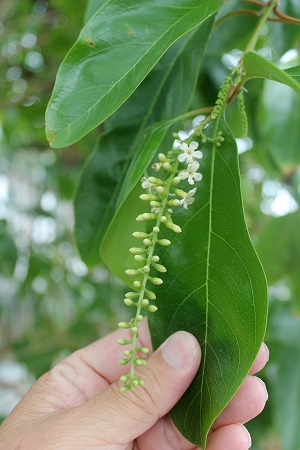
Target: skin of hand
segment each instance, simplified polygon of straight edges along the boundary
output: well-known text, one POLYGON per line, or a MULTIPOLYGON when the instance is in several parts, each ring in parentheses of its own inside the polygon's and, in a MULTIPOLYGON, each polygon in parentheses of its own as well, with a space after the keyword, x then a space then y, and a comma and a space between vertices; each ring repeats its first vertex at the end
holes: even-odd
MULTIPOLYGON (((67 357, 39 379, 28 392, 0 427, 0 450, 86 450, 91 449, 116 450, 197 450, 195 446, 187 441, 178 431, 167 414, 189 386, 199 367, 201 356, 199 344, 191 334, 182 331, 174 334, 154 353, 148 352, 147 365, 137 371, 146 384, 125 393, 119 393, 119 377, 128 371, 126 367, 118 365, 118 359, 123 357, 123 349, 115 342, 120 338, 128 338, 123 330, 118 330, 67 357)), ((268 360, 268 348, 263 344, 249 374, 234 397, 216 420, 209 434, 206 450, 245 450, 251 447, 250 435, 242 424, 250 420, 261 412, 267 400, 267 393, 264 383, 252 374, 262 369, 268 360)), ((139 346, 151 347, 150 336, 146 319, 141 324, 139 346)))

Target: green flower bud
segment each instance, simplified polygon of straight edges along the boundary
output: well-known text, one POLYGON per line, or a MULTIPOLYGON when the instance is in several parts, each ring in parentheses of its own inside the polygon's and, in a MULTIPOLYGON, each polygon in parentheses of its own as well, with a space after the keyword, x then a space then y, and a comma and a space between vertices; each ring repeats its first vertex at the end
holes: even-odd
POLYGON ((133 247, 129 249, 129 252, 135 254, 142 254, 146 253, 147 250, 143 248, 141 248, 133 247))
POLYGON ((155 312, 159 309, 154 305, 149 305, 147 308, 148 311, 151 312, 155 312))
POLYGON ((150 277, 148 278, 150 282, 151 282, 155 285, 159 285, 163 284, 163 280, 157 277, 150 277))
POLYGON ((157 240, 157 243, 163 246, 169 246, 171 243, 171 241, 167 239, 159 239, 161 240, 157 240))

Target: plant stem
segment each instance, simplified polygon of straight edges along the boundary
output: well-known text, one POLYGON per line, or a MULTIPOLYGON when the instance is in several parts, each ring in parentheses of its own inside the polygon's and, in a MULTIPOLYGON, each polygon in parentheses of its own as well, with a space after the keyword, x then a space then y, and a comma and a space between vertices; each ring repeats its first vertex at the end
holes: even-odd
POLYGON ((270 14, 274 9, 277 6, 278 0, 271 0, 268 7, 265 10, 261 17, 253 34, 245 50, 245 53, 252 51, 255 47, 257 43, 261 30, 264 25, 268 19, 270 14))

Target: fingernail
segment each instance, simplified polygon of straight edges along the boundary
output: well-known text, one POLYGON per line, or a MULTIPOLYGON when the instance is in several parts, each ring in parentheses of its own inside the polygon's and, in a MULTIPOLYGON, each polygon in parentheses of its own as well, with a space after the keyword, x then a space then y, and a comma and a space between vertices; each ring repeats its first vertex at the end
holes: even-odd
POLYGON ((270 354, 268 346, 263 342, 263 345, 267 353, 267 361, 269 361, 269 358, 270 354))
POLYGON ((162 346, 162 355, 166 362, 173 368, 178 370, 182 370, 187 368, 195 357, 196 353, 195 338, 189 333, 182 331, 177 332, 168 338, 162 346))
POLYGON ((253 377, 255 378, 261 383, 264 388, 266 396, 266 401, 267 401, 269 397, 268 392, 266 386, 266 385, 263 380, 256 376, 253 377))
POLYGON ((240 425, 246 433, 248 437, 249 445, 248 449, 249 447, 250 449, 252 445, 252 441, 251 436, 249 432, 245 426, 243 424, 239 423, 237 424, 240 425))

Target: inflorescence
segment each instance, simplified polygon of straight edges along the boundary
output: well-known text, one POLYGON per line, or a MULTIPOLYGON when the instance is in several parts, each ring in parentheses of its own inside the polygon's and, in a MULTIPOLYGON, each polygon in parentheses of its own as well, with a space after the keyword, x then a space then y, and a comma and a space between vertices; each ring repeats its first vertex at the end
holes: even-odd
MULTIPOLYGON (((189 185, 193 185, 202 179, 202 175, 199 171, 200 165, 199 161, 203 155, 198 148, 199 144, 191 138, 184 142, 179 140, 179 146, 175 149, 170 151, 166 154, 158 153, 158 161, 151 166, 157 173, 157 177, 151 176, 142 178, 141 183, 142 187, 145 191, 139 198, 144 201, 150 203, 150 211, 139 215, 135 221, 148 221, 152 229, 149 233, 136 231, 132 235, 141 241, 141 245, 129 249, 141 267, 124 271, 127 275, 135 278, 133 285, 137 292, 127 292, 124 300, 125 304, 136 308, 136 315, 128 322, 119 322, 119 328, 131 330, 131 339, 119 339, 118 344, 131 347, 124 351, 124 357, 120 361, 121 365, 131 364, 129 374, 121 376, 120 380, 123 384, 120 390, 124 392, 131 389, 135 386, 144 385, 143 380, 135 375, 135 367, 145 365, 147 361, 141 356, 148 353, 148 348, 138 346, 138 325, 143 319, 142 310, 153 313, 158 309, 152 302, 157 298, 150 285, 161 285, 164 281, 157 274, 162 274, 167 271, 166 267, 160 263, 160 258, 155 253, 156 245, 163 246, 169 246, 171 241, 160 236, 161 228, 165 227, 178 234, 182 231, 179 225, 175 224, 172 219, 173 208, 182 207, 186 209, 193 203, 197 187, 187 190, 182 189, 179 185, 186 179, 189 185)), ((197 136, 201 133, 194 132, 197 136)))

